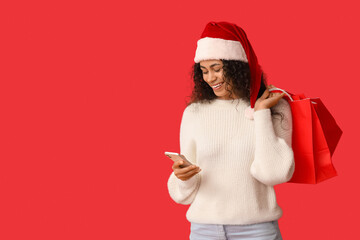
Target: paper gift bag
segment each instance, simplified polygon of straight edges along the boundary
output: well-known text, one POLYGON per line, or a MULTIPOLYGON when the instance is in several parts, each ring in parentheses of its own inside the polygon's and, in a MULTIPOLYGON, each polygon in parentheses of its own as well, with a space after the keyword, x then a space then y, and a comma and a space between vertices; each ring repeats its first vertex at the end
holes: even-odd
POLYGON ((332 156, 339 141, 342 134, 342 131, 337 124, 333 117, 319 98, 307 98, 302 94, 295 95, 278 88, 271 88, 270 92, 285 92, 284 98, 289 102, 291 108, 293 128, 292 141, 292 148, 294 153, 295 165, 295 170, 293 176, 289 182, 296 183, 310 183, 315 184, 338 175, 332 163, 332 156))

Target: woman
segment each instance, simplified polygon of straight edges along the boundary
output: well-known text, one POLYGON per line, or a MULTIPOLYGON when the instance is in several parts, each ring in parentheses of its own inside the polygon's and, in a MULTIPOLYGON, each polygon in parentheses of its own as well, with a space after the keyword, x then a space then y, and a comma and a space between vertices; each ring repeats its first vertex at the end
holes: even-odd
POLYGON ((294 171, 294 155, 291 147, 292 129, 291 109, 286 100, 282 99, 283 94, 269 92, 269 88, 274 86, 266 86, 266 81, 259 65, 255 54, 243 30, 234 24, 223 22, 209 22, 197 44, 193 70, 194 87, 190 104, 184 109, 180 129, 180 151, 193 165, 181 168, 182 161, 175 162, 168 183, 169 194, 175 202, 182 204, 191 204, 186 215, 191 224, 190 240, 211 239, 248 239, 275 240, 282 239, 277 220, 282 216, 282 209, 278 206, 273 186, 290 180, 294 171))

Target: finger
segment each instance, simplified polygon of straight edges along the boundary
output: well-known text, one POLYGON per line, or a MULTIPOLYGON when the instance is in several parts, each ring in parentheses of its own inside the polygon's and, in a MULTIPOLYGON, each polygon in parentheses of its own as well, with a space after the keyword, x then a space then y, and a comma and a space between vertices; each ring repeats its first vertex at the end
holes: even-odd
POLYGON ((277 94, 277 97, 280 99, 286 94, 284 93, 281 93, 277 94))
POLYGON ((189 171, 181 173, 178 173, 179 176, 187 177, 193 174, 197 173, 201 171, 201 169, 197 167, 198 168, 192 169, 189 170, 189 171))
POLYGON ((270 103, 271 107, 275 106, 280 100, 284 95, 284 93, 280 93, 275 95, 271 98, 270 102, 272 103, 270 103))
POLYGON ((283 95, 286 93, 282 92, 274 92, 270 91, 270 96, 278 96, 283 94, 283 95))
POLYGON ((187 172, 195 168, 197 166, 193 165, 189 165, 191 166, 183 167, 177 166, 179 167, 174 168, 174 172, 177 174, 182 174, 187 172))
POLYGON ((190 178, 195 175, 201 171, 201 169, 194 169, 188 172, 183 174, 179 174, 178 177, 181 178, 186 179, 190 178))
POLYGON ((270 92, 268 89, 266 89, 260 98, 263 99, 265 99, 269 96, 270 92))
POLYGON ((199 167, 195 165, 190 165, 190 166, 178 169, 177 170, 177 174, 186 174, 186 173, 195 169, 195 170, 199 169, 199 167))
POLYGON ((270 95, 268 99, 271 99, 271 101, 277 102, 285 95, 282 93, 274 93, 270 95))
POLYGON ((200 172, 196 171, 190 174, 185 176, 183 175, 179 176, 178 178, 185 181, 191 178, 200 172))
POLYGON ((173 170, 181 168, 180 165, 184 164, 184 161, 180 160, 179 161, 175 161, 172 167, 173 169, 173 170))

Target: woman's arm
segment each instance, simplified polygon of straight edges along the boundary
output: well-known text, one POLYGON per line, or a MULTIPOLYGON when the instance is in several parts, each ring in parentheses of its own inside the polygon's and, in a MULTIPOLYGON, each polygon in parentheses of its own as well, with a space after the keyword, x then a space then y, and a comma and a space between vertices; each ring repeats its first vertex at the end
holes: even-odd
POLYGON ((292 118, 290 104, 284 99, 280 99, 276 106, 273 108, 278 112, 282 112, 284 116, 282 123, 279 115, 272 118, 270 109, 262 109, 254 112, 255 130, 255 153, 254 160, 251 166, 250 172, 256 179, 265 184, 271 186, 289 181, 293 174, 295 169, 294 154, 292 148, 292 118))
MULTIPOLYGON (((200 183, 200 175, 199 173, 195 175, 189 179, 185 181, 181 180, 175 176, 174 172, 172 172, 168 180, 168 187, 169 193, 172 199, 176 202, 180 204, 191 204, 194 199, 200 183)), ((195 142, 193 137, 194 131, 193 127, 195 119, 194 120, 191 111, 191 105, 184 110, 181 122, 180 129, 180 153, 184 155, 188 160, 194 164, 196 164, 196 147, 195 142)))

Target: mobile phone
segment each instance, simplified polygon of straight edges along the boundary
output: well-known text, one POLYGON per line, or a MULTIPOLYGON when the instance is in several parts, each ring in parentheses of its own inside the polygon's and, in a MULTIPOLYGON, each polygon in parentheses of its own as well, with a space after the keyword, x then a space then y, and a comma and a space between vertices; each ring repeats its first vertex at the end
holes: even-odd
POLYGON ((185 156, 181 154, 174 152, 165 152, 165 155, 175 162, 181 160, 183 160, 184 164, 180 165, 181 168, 186 167, 192 165, 194 165, 188 160, 187 160, 185 156))

